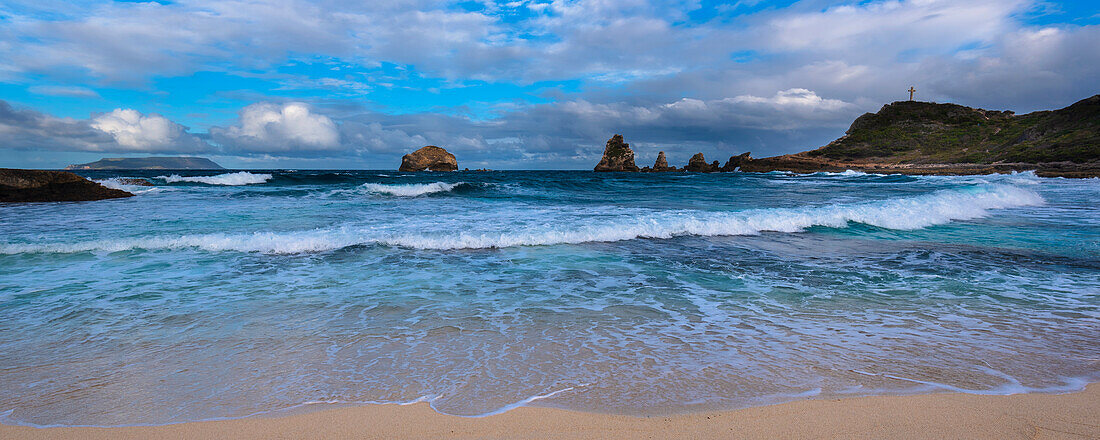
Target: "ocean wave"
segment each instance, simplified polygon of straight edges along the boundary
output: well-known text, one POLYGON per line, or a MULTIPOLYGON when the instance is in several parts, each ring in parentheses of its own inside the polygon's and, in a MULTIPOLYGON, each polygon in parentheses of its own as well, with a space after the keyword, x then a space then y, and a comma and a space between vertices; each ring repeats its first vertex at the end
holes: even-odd
POLYGON ((897 230, 914 230, 950 222, 985 217, 991 210, 1044 204, 1041 196, 1032 190, 1008 185, 981 185, 962 189, 937 191, 926 195, 871 202, 790 208, 758 209, 734 212, 654 211, 611 218, 577 216, 565 222, 548 222, 536 227, 520 227, 478 231, 465 224, 427 233, 422 228, 412 227, 415 232, 348 227, 287 232, 257 232, 249 234, 206 234, 165 237, 148 237, 51 244, 13 243, 0 245, 0 253, 66 253, 96 251, 114 252, 135 249, 176 249, 193 248, 212 252, 229 251, 286 254, 326 251, 359 245, 379 245, 426 249, 469 249, 623 241, 641 238, 664 239, 687 235, 704 236, 754 235, 764 232, 800 232, 814 226, 842 228, 853 222, 897 230))
POLYGON ((126 180, 134 181, 135 180, 144 180, 137 178, 118 177, 114 178, 110 178, 97 180, 93 181, 108 188, 126 191, 137 194, 158 191, 163 188, 140 185, 136 185, 129 183, 125 183, 126 180))
POLYGON ((453 191, 452 190, 466 183, 462 182, 452 183, 438 182, 424 184, 387 184, 367 183, 360 186, 368 192, 403 197, 413 197, 428 194, 453 191))
POLYGON ((194 183, 200 183, 212 185, 236 186, 254 184, 261 184, 266 182, 272 178, 272 174, 255 174, 242 171, 243 172, 229 173, 212 176, 182 176, 175 174, 168 176, 157 176, 156 179, 162 179, 169 183, 185 182, 194 183))

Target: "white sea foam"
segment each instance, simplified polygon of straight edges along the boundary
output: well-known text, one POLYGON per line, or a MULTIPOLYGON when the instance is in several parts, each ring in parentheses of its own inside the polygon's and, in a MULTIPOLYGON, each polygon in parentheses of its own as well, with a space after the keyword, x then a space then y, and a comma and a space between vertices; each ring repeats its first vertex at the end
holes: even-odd
POLYGON ((265 183, 272 178, 272 174, 255 174, 242 171, 243 172, 221 174, 213 176, 188 176, 186 177, 175 174, 168 176, 158 176, 157 179, 163 179, 168 183, 185 182, 209 184, 210 185, 219 185, 234 186, 265 183))
POLYGON ((93 180, 97 183, 109 188, 127 191, 133 193, 143 193, 161 190, 163 188, 157 187, 152 187, 148 186, 123 183, 121 179, 135 179, 133 178, 118 177, 116 178, 111 178, 99 180, 93 180))
POLYGON ((447 192, 464 183, 462 182, 453 183, 437 182, 425 184, 388 184, 366 183, 361 187, 370 192, 403 197, 414 197, 432 193, 447 192))
POLYGON ((467 224, 455 225, 430 233, 415 225, 405 229, 385 229, 348 227, 288 232, 258 232, 250 234, 212 234, 148 237, 50 244, 28 243, 0 244, 0 253, 9 254, 35 252, 65 253, 95 251, 113 252, 134 249, 173 249, 194 248, 209 251, 230 251, 286 254, 332 250, 355 245, 385 245, 424 249, 468 249, 622 241, 640 238, 665 239, 683 235, 715 236, 752 235, 767 231, 794 233, 816 226, 842 228, 852 222, 899 230, 913 230, 955 221, 985 217, 991 210, 1043 204, 1041 196, 1029 189, 1006 185, 982 185, 963 189, 938 191, 927 195, 870 202, 775 209, 761 209, 733 212, 659 211, 613 218, 579 216, 567 222, 547 222, 528 227, 489 225, 496 229, 478 230, 467 224))

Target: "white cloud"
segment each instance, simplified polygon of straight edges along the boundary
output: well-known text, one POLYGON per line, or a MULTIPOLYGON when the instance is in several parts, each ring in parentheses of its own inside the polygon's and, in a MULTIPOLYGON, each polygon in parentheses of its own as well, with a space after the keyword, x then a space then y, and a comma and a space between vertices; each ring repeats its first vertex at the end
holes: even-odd
POLYGON ((312 112, 309 106, 303 103, 292 102, 283 104, 273 103, 258 103, 246 107, 239 112, 239 125, 223 128, 210 129, 216 141, 230 148, 239 148, 251 151, 276 152, 286 152, 316 150, 335 150, 341 148, 339 127, 333 120, 326 116, 312 112))
POLYGON ((1030 2, 1022 0, 974 0, 963 2, 951 0, 920 0, 898 1, 873 1, 865 4, 835 6, 822 11, 792 12, 778 15, 759 31, 766 31, 760 42, 779 50, 839 51, 855 55, 867 55, 866 48, 876 48, 870 55, 918 49, 953 50, 959 45, 974 41, 990 41, 1014 26, 1012 16, 1030 2))
POLYGON ((119 145, 124 149, 135 151, 178 151, 192 147, 197 150, 206 150, 207 144, 187 133, 186 127, 173 122, 162 116, 154 114, 144 115, 136 110, 130 109, 117 109, 111 112, 94 117, 90 122, 91 127, 111 135, 119 145))
POLYGON ((86 87, 74 86, 32 86, 27 88, 30 93, 42 95, 82 98, 98 98, 101 96, 96 92, 86 87))
POLYGON ((815 110, 830 111, 842 110, 851 106, 851 104, 835 99, 825 99, 818 96, 815 92, 802 88, 792 88, 787 90, 779 91, 772 97, 760 97, 749 95, 743 95, 728 99, 727 102, 738 103, 763 104, 779 109, 785 108, 815 111, 815 110))
POLYGON ((144 115, 134 109, 120 109, 88 119, 61 118, 28 109, 17 109, 0 99, 0 140, 5 148, 20 150, 40 150, 106 152, 177 152, 188 153, 212 150, 211 146, 200 138, 188 132, 186 127, 155 114, 144 115))

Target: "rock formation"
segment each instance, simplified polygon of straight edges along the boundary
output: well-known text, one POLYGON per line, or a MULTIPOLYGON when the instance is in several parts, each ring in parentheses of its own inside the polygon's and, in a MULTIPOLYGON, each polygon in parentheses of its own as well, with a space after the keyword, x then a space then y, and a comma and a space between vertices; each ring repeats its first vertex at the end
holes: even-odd
POLYGON ((604 153, 599 163, 595 166, 594 170, 603 172, 614 171, 629 171, 636 172, 641 170, 636 165, 634 159, 634 152, 629 148, 629 144, 623 142, 623 138, 621 134, 616 134, 607 141, 604 153))
POLYGON ((721 167, 720 171, 725 172, 732 172, 737 171, 740 166, 744 163, 753 159, 750 156, 750 152, 747 152, 737 156, 731 156, 725 165, 721 167))
POLYGON ((456 157, 444 149, 436 146, 426 146, 403 156, 399 171, 457 171, 458 167, 456 157))
POLYGON ((72 173, 60 171, 24 170, 18 169, 0 169, 0 202, 41 202, 64 201, 85 201, 129 197, 134 194, 120 190, 108 188, 72 173))
POLYGON ((660 151, 652 169, 652 171, 657 172, 677 171, 677 168, 669 166, 664 151, 660 151))
POLYGON ((152 183, 145 179, 139 178, 117 178, 116 181, 120 184, 126 185, 143 186, 154 186, 152 183))
POLYGON ((718 161, 708 164, 705 159, 704 155, 700 152, 695 154, 690 158, 689 162, 684 168, 685 171, 696 172, 715 172, 719 171, 719 163, 718 161))

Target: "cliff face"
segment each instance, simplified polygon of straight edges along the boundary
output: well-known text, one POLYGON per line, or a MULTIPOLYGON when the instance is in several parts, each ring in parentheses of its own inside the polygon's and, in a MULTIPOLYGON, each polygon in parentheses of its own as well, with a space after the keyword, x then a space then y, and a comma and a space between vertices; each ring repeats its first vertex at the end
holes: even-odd
POLYGON ((72 173, 60 171, 52 171, 9 169, 0 169, 0 202, 42 202, 65 201, 85 201, 129 197, 134 195, 129 192, 108 188, 72 173))
POLYGON ((399 171, 458 171, 457 161, 454 155, 450 153, 443 148, 435 146, 426 146, 403 156, 399 171))
POLYGON ((146 157, 144 158, 105 158, 98 161, 84 164, 67 165, 66 170, 108 170, 131 169, 161 169, 186 170, 225 169, 209 159, 198 157, 146 157))
POLYGON ((920 102, 897 102, 884 106, 878 113, 868 113, 856 119, 844 136, 819 149, 790 155, 742 161, 741 170, 763 172, 777 170, 799 172, 858 170, 888 173, 921 174, 983 174, 999 172, 1034 170, 1040 175, 1074 177, 1100 176, 1100 94, 1061 109, 1019 115, 1006 111, 992 111, 955 105, 920 102))
POLYGON ((634 153, 624 141, 622 135, 616 133, 612 138, 607 141, 603 155, 599 163, 595 166, 594 170, 606 172, 613 171, 640 171, 635 162, 634 157, 634 153))

